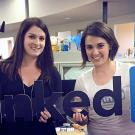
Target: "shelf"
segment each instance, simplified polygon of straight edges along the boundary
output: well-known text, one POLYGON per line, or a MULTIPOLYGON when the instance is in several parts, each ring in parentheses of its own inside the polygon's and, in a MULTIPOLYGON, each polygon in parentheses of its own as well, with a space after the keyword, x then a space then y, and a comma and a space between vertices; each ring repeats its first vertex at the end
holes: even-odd
MULTIPOLYGON (((55 64, 57 68, 61 75, 61 78, 62 80, 67 79, 77 79, 82 72, 84 72, 94 66, 90 63, 87 63, 85 68, 81 69, 82 60, 81 60, 80 52, 74 53, 75 52, 70 52, 70 56, 68 52, 65 53, 65 52, 59 54, 60 59, 57 59, 57 61, 55 61, 55 64), (78 59, 79 58, 75 56, 79 56, 80 58, 78 59), (73 57, 75 58, 71 58, 71 56, 73 57), (66 57, 65 61, 64 59, 66 57), (65 56, 63 55, 67 55, 65 56)), ((122 62, 127 63, 131 63, 135 64, 135 58, 116 58, 116 60, 122 62)))

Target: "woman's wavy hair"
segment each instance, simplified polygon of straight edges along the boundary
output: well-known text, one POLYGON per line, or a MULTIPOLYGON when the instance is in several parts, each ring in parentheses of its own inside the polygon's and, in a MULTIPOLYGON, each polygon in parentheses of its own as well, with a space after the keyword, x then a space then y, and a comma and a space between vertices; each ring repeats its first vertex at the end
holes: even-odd
POLYGON ((18 73, 18 71, 22 63, 24 51, 24 38, 26 33, 32 26, 36 26, 42 29, 44 32, 46 36, 45 43, 45 47, 43 51, 38 57, 37 61, 36 66, 41 69, 42 74, 44 75, 50 72, 49 71, 49 70, 54 67, 54 62, 52 50, 50 38, 49 32, 47 27, 44 22, 40 19, 35 17, 31 18, 28 18, 23 21, 20 26, 18 33, 16 37, 15 43, 13 49, 13 50, 10 57, 6 59, 2 62, 1 63, 1 70, 8 75, 10 79, 13 79, 18 73))
POLYGON ((110 47, 109 56, 110 60, 113 60, 115 57, 119 47, 118 41, 117 41, 113 31, 110 27, 106 26, 108 25, 102 22, 94 22, 92 23, 91 24, 87 26, 82 35, 81 42, 81 53, 83 61, 82 63, 82 67, 85 67, 86 66, 86 62, 89 61, 86 53, 85 44, 85 40, 87 36, 95 36, 103 38, 106 40, 110 47))

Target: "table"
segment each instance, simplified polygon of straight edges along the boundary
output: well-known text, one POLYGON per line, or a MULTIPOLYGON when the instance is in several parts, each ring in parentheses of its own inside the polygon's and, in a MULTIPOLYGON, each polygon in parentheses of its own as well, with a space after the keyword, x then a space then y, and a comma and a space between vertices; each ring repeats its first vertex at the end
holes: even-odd
POLYGON ((57 135, 85 135, 85 132, 84 131, 80 131, 75 129, 75 131, 65 132, 67 131, 57 131, 57 135))

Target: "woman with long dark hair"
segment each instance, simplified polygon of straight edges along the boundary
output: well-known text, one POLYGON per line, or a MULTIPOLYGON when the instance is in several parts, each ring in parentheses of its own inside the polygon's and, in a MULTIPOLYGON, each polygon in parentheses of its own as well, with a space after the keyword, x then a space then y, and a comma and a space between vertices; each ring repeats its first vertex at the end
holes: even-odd
MULTIPOLYGON (((44 23, 41 19, 37 18, 27 18, 22 22, 16 38, 14 47, 10 57, 0 63, 1 73, 0 72, 1 80, 1 94, 2 92, 1 98, 5 95, 12 95, 14 96, 18 94, 25 94, 29 96, 29 97, 33 97, 31 96, 33 90, 34 82, 37 81, 41 80, 43 83, 44 95, 44 99, 45 99, 50 96, 53 92, 60 92, 61 90, 61 80, 60 75, 54 65, 53 55, 51 45, 50 37, 47 26, 44 23)), ((55 135, 56 133, 55 128, 53 123, 53 119, 51 116, 50 112, 45 108, 45 109, 41 111, 40 116, 38 119, 35 115, 37 114, 33 114, 33 122, 32 122, 27 125, 27 123, 21 121, 19 124, 21 126, 15 126, 19 123, 13 126, 7 126, 11 124, 7 124, 5 130, 3 130, 5 135, 6 134, 27 134, 40 135, 38 134, 55 135), (15 128, 14 132, 11 128, 15 128)))

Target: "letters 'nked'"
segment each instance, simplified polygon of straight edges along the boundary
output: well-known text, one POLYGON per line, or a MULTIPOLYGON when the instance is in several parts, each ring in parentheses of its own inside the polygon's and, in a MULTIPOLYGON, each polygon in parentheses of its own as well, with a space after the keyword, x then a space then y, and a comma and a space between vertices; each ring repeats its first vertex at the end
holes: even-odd
MULTIPOLYGON (((35 85, 34 86, 32 97, 27 96, 29 95, 21 94, 17 95, 13 97, 12 95, 5 95, 3 100, 1 100, 1 117, 2 123, 4 119, 7 122, 14 122, 18 120, 28 121, 32 121, 35 116, 38 118, 40 117, 40 113, 45 107, 50 112, 53 118, 57 121, 62 121, 64 120, 63 115, 60 114, 59 110, 54 107, 54 105, 58 98, 61 97, 62 93, 60 92, 56 92, 52 93, 52 94, 46 102, 45 101, 44 97, 43 82, 41 81, 36 81, 35 85)), ((118 115, 122 115, 122 101, 121 82, 121 77, 119 76, 114 76, 113 79, 113 90, 105 89, 99 90, 95 95, 93 99, 93 107, 96 113, 101 116, 106 117, 107 117, 113 114, 118 115), (103 108, 101 104, 101 100, 107 96, 111 97, 114 101, 114 106, 109 110, 103 108)), ((72 118, 73 113, 72 108, 75 107, 86 107, 90 106, 90 102, 88 97, 84 92, 78 91, 73 91, 65 95, 63 102, 63 109, 66 115, 71 116, 72 118), (80 97, 80 102, 73 102, 74 97, 80 97)), ((83 115, 88 115, 88 113, 86 110, 82 110, 83 115)))

